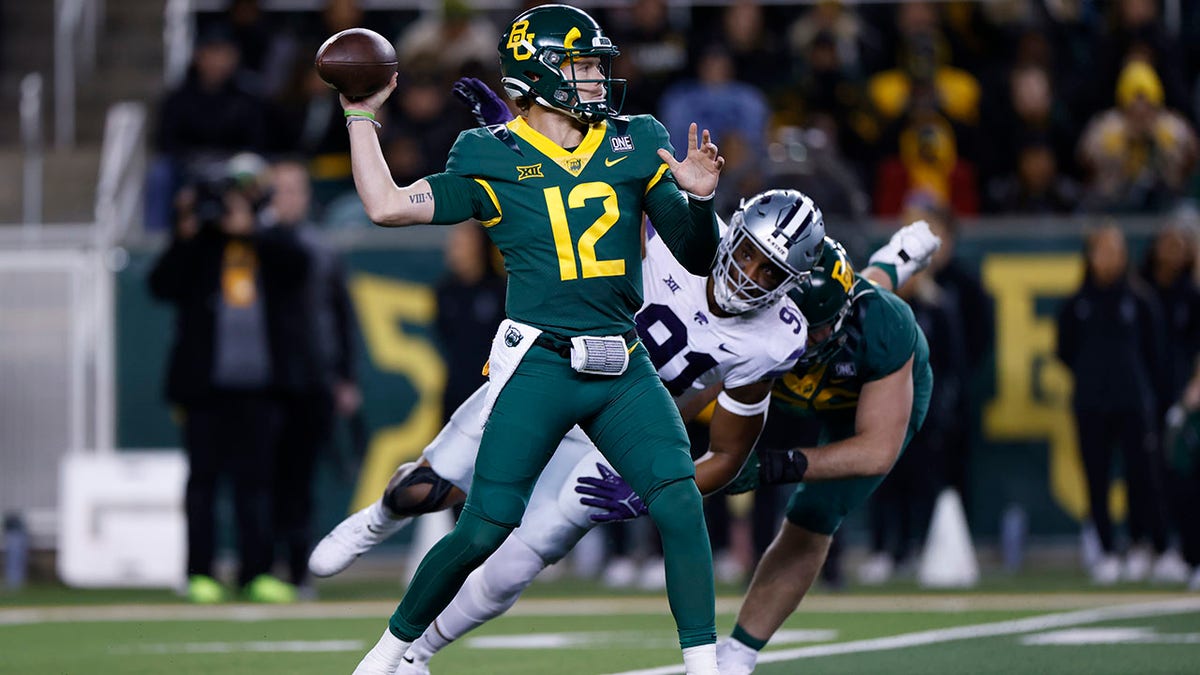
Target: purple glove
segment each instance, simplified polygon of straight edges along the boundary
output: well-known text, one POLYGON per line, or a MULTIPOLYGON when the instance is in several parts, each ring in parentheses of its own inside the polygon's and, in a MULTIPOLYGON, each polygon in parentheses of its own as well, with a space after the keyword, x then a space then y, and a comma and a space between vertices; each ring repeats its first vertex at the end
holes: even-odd
POLYGON ((585 496, 580 499, 580 504, 605 509, 605 513, 591 515, 590 519, 595 522, 613 522, 633 519, 646 514, 648 510, 643 501, 621 477, 603 464, 596 463, 601 477, 582 476, 578 479, 575 491, 585 496))
POLYGON ((513 119, 511 112, 506 103, 485 83, 477 78, 464 77, 457 80, 452 87, 452 94, 469 108, 481 127, 499 124, 503 124, 513 119))

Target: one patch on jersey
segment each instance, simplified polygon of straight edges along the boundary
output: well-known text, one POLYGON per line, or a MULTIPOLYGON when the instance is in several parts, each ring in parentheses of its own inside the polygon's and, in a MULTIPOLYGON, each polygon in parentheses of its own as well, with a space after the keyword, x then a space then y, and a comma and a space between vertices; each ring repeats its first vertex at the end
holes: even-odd
POLYGON ((856 365, 852 362, 841 362, 834 364, 835 375, 839 377, 855 377, 857 374, 856 365))
POLYGON ((544 178, 542 171, 542 164, 540 163, 534 165, 520 166, 516 167, 518 174, 517 179, 519 181, 531 178, 544 178))
POLYGON ((620 136, 614 136, 610 138, 610 144, 613 152, 630 152, 634 150, 634 144, 630 135, 622 135, 620 136))

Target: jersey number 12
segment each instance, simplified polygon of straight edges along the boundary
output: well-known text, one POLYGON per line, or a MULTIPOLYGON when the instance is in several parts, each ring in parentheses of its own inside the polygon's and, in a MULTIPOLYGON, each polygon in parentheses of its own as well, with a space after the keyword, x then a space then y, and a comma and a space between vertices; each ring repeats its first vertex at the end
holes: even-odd
POLYGON ((595 245, 619 219, 619 211, 616 192, 611 185, 601 182, 586 182, 576 186, 570 191, 565 207, 560 187, 545 188, 544 193, 559 264, 561 281, 567 281, 582 278, 621 276, 625 274, 625 261, 620 259, 610 260, 596 260, 595 245), (588 199, 602 198, 604 211, 580 237, 578 244, 578 273, 574 248, 567 220, 566 207, 576 209, 584 207, 588 199))

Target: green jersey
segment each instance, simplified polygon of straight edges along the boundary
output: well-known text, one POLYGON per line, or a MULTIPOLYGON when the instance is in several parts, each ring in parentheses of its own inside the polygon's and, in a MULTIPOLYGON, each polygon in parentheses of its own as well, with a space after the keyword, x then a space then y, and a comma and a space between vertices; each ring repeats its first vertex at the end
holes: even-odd
MULTIPOLYGON (((507 315, 512 319, 563 335, 627 333, 634 325, 633 315, 642 305, 641 230, 643 210, 654 216, 656 209, 667 209, 675 221, 691 222, 686 200, 656 152, 661 147, 673 152, 666 129, 651 116, 638 116, 615 118, 592 125, 578 147, 564 150, 518 117, 506 125, 466 131, 459 136, 450 153, 446 173, 471 180, 460 182, 464 189, 473 190, 471 215, 482 222, 504 257, 508 275, 507 315)), ((437 194, 439 221, 444 215, 441 194, 437 194)))
POLYGON ((899 369, 909 358, 913 358, 913 405, 909 423, 910 430, 918 428, 925 417, 932 389, 932 372, 930 368, 928 344, 910 308, 903 300, 856 274, 855 283, 851 293, 852 306, 843 326, 846 335, 843 345, 827 359, 818 362, 802 359, 792 371, 777 379, 773 389, 772 408, 786 414, 818 417, 830 442, 853 436, 858 401, 864 383, 883 378, 899 369))

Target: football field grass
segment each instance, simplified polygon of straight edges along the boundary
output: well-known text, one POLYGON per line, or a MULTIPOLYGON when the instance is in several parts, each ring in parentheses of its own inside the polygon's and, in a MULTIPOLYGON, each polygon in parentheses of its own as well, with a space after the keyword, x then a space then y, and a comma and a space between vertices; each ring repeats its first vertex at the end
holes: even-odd
MULTIPOLYGON (((764 652, 757 673, 764 675, 839 673, 1029 673, 1200 673, 1200 595, 1158 591, 919 594, 902 591, 875 595, 815 594, 764 652)), ((22 603, 0 602, 0 673, 30 675, 182 675, 347 674, 379 636, 394 605, 391 601, 335 600, 276 607, 239 604, 203 607, 176 604, 168 595, 88 594, 64 590, 22 603), (88 604, 66 604, 72 597, 88 604)), ((682 672, 665 598, 654 595, 526 597, 510 613, 467 636, 433 660, 434 674, 546 675, 668 675, 682 672)), ((724 594, 719 600, 718 628, 723 637, 731 628, 738 597, 724 594)))

